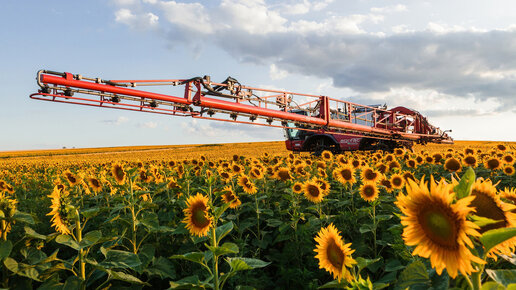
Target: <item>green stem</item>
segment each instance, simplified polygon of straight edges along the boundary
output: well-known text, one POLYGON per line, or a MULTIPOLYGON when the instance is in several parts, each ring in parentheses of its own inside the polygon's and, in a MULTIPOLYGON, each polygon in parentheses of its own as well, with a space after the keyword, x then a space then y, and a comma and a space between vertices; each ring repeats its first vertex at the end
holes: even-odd
MULTIPOLYGON (((213 258, 213 268, 214 282, 214 286, 215 290, 219 290, 219 286, 218 267, 218 255, 217 257, 214 253, 213 258)), ((216 248, 217 247, 218 247, 217 243, 215 227, 211 229, 212 237, 212 246, 216 248)))
POLYGON ((260 214, 258 201, 257 197, 258 193, 255 193, 255 202, 257 218, 257 239, 260 240, 260 214))
POLYGON ((377 227, 376 218, 376 212, 375 210, 376 206, 376 202, 373 202, 372 212, 373 220, 373 231, 374 249, 374 256, 376 259, 377 255, 377 240, 376 231, 377 227))
MULTIPOLYGON (((80 274, 83 281, 85 281, 86 277, 85 267, 84 256, 84 250, 81 248, 79 251, 79 252, 80 274)), ((77 243, 79 243, 80 244, 82 240, 82 230, 80 221, 79 212, 77 211, 76 229, 77 237, 77 243)))

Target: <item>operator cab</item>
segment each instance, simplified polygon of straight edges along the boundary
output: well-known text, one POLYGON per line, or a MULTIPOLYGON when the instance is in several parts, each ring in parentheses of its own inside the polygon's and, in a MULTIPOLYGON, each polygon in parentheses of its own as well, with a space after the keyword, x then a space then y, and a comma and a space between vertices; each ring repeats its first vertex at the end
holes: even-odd
MULTIPOLYGON (((304 128, 307 126, 303 125, 297 126, 292 122, 288 122, 286 126, 291 128, 285 128, 285 137, 289 140, 305 140, 306 136, 308 136, 312 134, 312 132, 301 130, 296 128, 304 128)), ((291 110, 290 113, 293 113, 308 116, 308 112, 304 110, 291 110)))

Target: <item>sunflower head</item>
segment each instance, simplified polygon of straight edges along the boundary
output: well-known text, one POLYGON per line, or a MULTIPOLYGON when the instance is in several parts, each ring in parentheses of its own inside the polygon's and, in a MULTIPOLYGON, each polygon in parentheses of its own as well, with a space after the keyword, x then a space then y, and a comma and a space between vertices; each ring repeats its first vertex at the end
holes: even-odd
POLYGON ((238 185, 240 185, 247 194, 255 194, 257 191, 256 185, 250 180, 248 176, 243 174, 243 175, 240 176, 238 180, 238 185))
POLYGON ((291 180, 292 178, 291 174, 289 169, 285 167, 280 167, 275 171, 274 176, 275 178, 280 180, 283 181, 291 180))
POLYGON ((167 188, 170 189, 177 189, 182 187, 180 186, 175 178, 171 177, 169 180, 168 185, 167 183, 167 188))
POLYGON ((461 163, 458 159, 452 157, 445 160, 444 167, 448 172, 457 172, 461 171, 462 168, 461 163))
POLYGON ((68 197, 69 193, 63 188, 56 185, 52 192, 48 197, 52 198, 51 199, 51 212, 46 215, 52 216, 51 221, 54 228, 60 233, 64 235, 69 235, 71 232, 70 228, 71 223, 69 220, 69 213, 71 206, 68 197))
POLYGON ((332 160, 333 159, 333 155, 331 151, 325 150, 321 153, 321 158, 327 162, 332 160))
POLYGON ((368 166, 364 166, 366 167, 362 168, 361 175, 362 180, 365 182, 377 182, 381 177, 381 173, 375 170, 368 166))
POLYGON ((477 158, 473 155, 466 155, 463 159, 464 166, 465 165, 470 167, 474 167, 473 168, 477 166, 477 158))
POLYGON ((361 197, 366 201, 371 202, 377 199, 378 197, 378 189, 375 183, 370 182, 366 182, 361 185, 359 190, 360 194, 361 197))
POLYGON ((409 159, 404 163, 410 168, 415 168, 417 165, 417 161, 415 159, 409 158, 411 159, 409 159))
POLYGON ((98 179, 94 177, 90 177, 86 179, 89 185, 93 190, 96 193, 100 192, 102 189, 102 184, 99 179, 98 179))
POLYGON ((344 279, 348 281, 354 280, 348 269, 357 263, 352 257, 353 250, 350 248, 352 243, 344 244, 339 232, 332 223, 329 226, 320 230, 315 239, 317 243, 316 249, 314 251, 318 254, 315 256, 319 261, 319 268, 324 269, 333 275, 333 278, 339 280, 344 279))
POLYGON ((491 157, 493 158, 489 158, 484 161, 484 167, 488 169, 495 170, 500 169, 502 164, 500 160, 499 160, 495 157, 491 157))
POLYGON ((213 218, 209 212, 208 197, 207 197, 199 193, 197 195, 189 197, 186 202, 187 208, 183 210, 185 214, 185 217, 183 221, 186 225, 186 228, 189 230, 190 234, 195 235, 200 237, 205 236, 209 233, 208 232, 212 226, 213 218))
POLYGON ((507 149, 507 148, 504 144, 500 143, 496 145, 495 148, 500 151, 506 151, 507 149))
POLYGON ((117 183, 121 185, 125 183, 126 179, 126 173, 124 169, 120 163, 114 163, 111 168, 111 172, 113 177, 116 181, 117 183))
POLYGON ((398 189, 402 189, 405 184, 405 180, 402 175, 398 174, 392 174, 390 178, 390 182, 393 188, 398 189))
POLYGON ((497 221, 499 222, 489 224, 481 227, 480 232, 484 232, 493 229, 506 227, 513 222, 512 216, 509 212, 509 207, 501 201, 496 188, 489 179, 485 180, 482 178, 478 178, 473 185, 471 194, 474 198, 470 205, 476 209, 475 215, 497 221))
POLYGON ((229 186, 226 186, 223 190, 223 192, 221 196, 222 200, 226 203, 229 204, 229 208, 234 208, 232 209, 239 207, 241 204, 241 202, 239 198, 238 197, 229 186))
POLYGON ((344 185, 348 184, 353 185, 356 181, 354 168, 348 165, 344 165, 340 167, 339 167, 334 170, 334 176, 337 180, 339 182, 344 185))
POLYGON ((73 186, 79 184, 80 180, 78 177, 69 170, 65 170, 67 171, 63 172, 63 175, 70 185, 73 186))
POLYGON ((513 176, 515 173, 515 169, 513 165, 505 165, 503 168, 503 172, 508 176, 513 176))
POLYGON ((465 218, 475 209, 468 206, 474 197, 470 196, 461 199, 453 203, 454 195, 451 189, 452 185, 446 183, 442 179, 437 185, 431 176, 430 189, 422 178, 419 184, 409 179, 406 187, 407 195, 399 194, 396 203, 402 212, 401 223, 404 227, 403 232, 403 238, 406 245, 415 246, 413 254, 426 258, 430 258, 431 265, 440 276, 445 267, 451 277, 455 278, 459 272, 466 275, 476 270, 472 267, 472 262, 484 264, 483 260, 473 255, 469 249, 474 246, 469 236, 481 236, 476 230, 477 226, 465 218))
POLYGON ((299 182, 296 182, 292 187, 293 192, 299 194, 303 191, 303 184, 299 182))
POLYGON ((315 203, 317 203, 322 202, 322 201, 324 197, 324 191, 323 191, 318 183, 314 181, 308 181, 304 183, 303 188, 304 194, 307 199, 315 203))

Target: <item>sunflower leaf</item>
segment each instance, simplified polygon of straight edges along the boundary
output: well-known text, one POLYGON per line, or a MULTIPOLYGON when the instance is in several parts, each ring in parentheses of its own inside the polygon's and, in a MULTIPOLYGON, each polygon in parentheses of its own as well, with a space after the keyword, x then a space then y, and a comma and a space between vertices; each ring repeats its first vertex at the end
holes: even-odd
POLYGON ((234 224, 233 226, 233 222, 230 221, 216 228, 215 232, 216 234, 217 239, 217 243, 219 243, 223 237, 224 237, 232 231, 234 224))
POLYGON ((79 244, 71 237, 67 235, 60 235, 56 237, 55 241, 60 244, 68 246, 76 250, 79 250, 80 248, 79 244))
POLYGON ((512 227, 514 228, 505 228, 490 230, 484 233, 480 238, 480 240, 484 246, 485 249, 485 253, 489 252, 492 248, 501 243, 511 238, 516 236, 516 227, 512 227))
POLYGON ((470 195, 471 191, 471 189, 475 181, 475 173, 474 171, 470 166, 463 175, 461 179, 460 180, 458 185, 454 187, 454 191, 456 194, 456 198, 459 199, 463 198, 470 195))
POLYGON ((17 210, 13 216, 13 219, 16 221, 33 225, 35 224, 35 222, 33 218, 30 214, 23 212, 17 210))
POLYGON ((203 252, 190 252, 192 253, 188 253, 181 255, 174 255, 169 258, 173 259, 181 259, 186 260, 200 264, 204 265, 205 255, 203 252))
POLYGON ((494 270, 486 269, 486 271, 485 271, 493 280, 506 287, 510 284, 515 283, 516 283, 516 270, 494 270))
POLYGON ((206 245, 209 250, 212 251, 215 256, 219 256, 229 254, 235 254, 239 252, 239 249, 237 245, 233 243, 227 242, 221 246, 217 247, 213 247, 208 245, 206 245))
POLYGON ((249 270, 257 268, 261 268, 266 266, 270 264, 270 262, 266 262, 258 259, 248 258, 236 257, 234 258, 228 258, 227 260, 230 266, 232 271, 236 271, 249 270))
POLYGON ((483 227, 492 224, 497 223, 502 221, 500 220, 495 220, 484 217, 479 216, 475 215, 471 215, 471 218, 476 225, 480 227, 483 227))
POLYGON ((490 281, 491 282, 484 283, 481 288, 481 290, 502 290, 507 289, 504 286, 496 282, 490 281))
POLYGON ((355 260, 357 261, 358 271, 357 275, 358 274, 365 268, 381 260, 381 258, 372 259, 368 259, 360 257, 359 257, 355 260))
POLYGON ((10 254, 12 250, 13 246, 11 242, 12 241, 7 240, 5 241, 1 240, 0 243, 0 260, 2 260, 8 257, 9 257, 10 254))

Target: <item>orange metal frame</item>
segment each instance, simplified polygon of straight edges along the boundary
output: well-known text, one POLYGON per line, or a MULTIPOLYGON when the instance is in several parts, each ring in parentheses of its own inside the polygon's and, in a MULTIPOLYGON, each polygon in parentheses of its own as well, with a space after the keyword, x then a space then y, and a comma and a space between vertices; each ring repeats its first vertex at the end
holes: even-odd
POLYGON ((452 143, 452 139, 439 129, 429 125, 425 118, 416 112, 405 108, 396 111, 361 105, 329 97, 244 86, 232 79, 219 83, 211 82, 210 77, 185 79, 141 80, 105 80, 98 78, 88 78, 78 74, 64 73, 45 70, 37 72, 37 80, 40 90, 29 96, 34 99, 57 102, 178 116, 189 116, 197 118, 283 128, 295 128, 308 131, 361 136, 371 136, 381 139, 395 139, 420 142, 452 143), (149 86, 184 87, 183 96, 177 96, 152 92, 142 89, 149 86), (212 116, 220 113, 224 118, 212 116), (236 120, 245 117, 250 121, 236 120), (281 125, 272 124, 279 121, 281 125), (298 114, 302 110, 306 114, 298 114), (302 101, 300 105, 295 102, 302 101))

